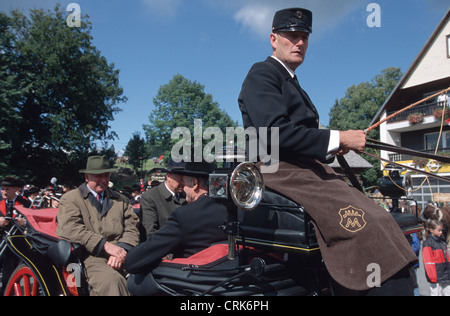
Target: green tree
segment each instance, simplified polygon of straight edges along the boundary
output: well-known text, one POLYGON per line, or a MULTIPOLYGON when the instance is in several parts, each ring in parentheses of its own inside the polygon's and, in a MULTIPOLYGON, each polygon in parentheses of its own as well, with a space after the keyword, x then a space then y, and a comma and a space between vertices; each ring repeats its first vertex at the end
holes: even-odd
MULTIPOLYGON (((330 121, 329 128, 339 130, 360 129, 364 130, 368 128, 372 120, 403 76, 400 68, 389 67, 376 76, 369 82, 360 83, 359 85, 348 88, 344 98, 340 100, 336 100, 335 104, 330 111, 330 121)), ((375 167, 362 173, 363 182, 366 187, 376 185, 381 174, 379 161, 369 157, 366 159, 375 167)), ((374 130, 367 136, 374 139, 379 139, 379 130, 374 130)))
POLYGON ((135 132, 132 137, 129 141, 126 147, 125 154, 129 158, 128 163, 132 165, 136 173, 140 167, 142 167, 143 160, 146 159, 146 146, 145 139, 141 138, 140 134, 139 132, 135 132))
POLYGON ((82 17, 81 27, 69 28, 66 23, 67 12, 61 10, 58 4, 53 11, 31 10, 28 16, 18 11, 12 11, 10 16, 0 12, 0 95, 2 123, 0 133, 0 154, 7 159, 8 173, 17 175, 38 183, 47 183, 49 177, 55 176, 61 179, 72 179, 77 176, 77 170, 83 167, 87 156, 94 151, 96 141, 114 140, 117 135, 113 132, 109 132, 109 123, 121 109, 116 104, 127 101, 119 84, 119 71, 102 56, 100 51, 92 45, 91 26, 87 16, 82 17))
POLYGON ((203 129, 210 127, 218 127, 225 134, 225 127, 235 127, 239 124, 232 119, 224 110, 220 109, 218 103, 214 101, 212 95, 204 92, 204 86, 195 81, 191 81, 178 74, 167 84, 160 87, 157 95, 153 100, 155 107, 149 118, 150 125, 143 125, 151 151, 150 156, 157 156, 163 154, 169 157, 172 147, 178 140, 171 140, 172 131, 178 127, 186 127, 191 131, 191 135, 194 135, 194 119, 201 119, 203 129))

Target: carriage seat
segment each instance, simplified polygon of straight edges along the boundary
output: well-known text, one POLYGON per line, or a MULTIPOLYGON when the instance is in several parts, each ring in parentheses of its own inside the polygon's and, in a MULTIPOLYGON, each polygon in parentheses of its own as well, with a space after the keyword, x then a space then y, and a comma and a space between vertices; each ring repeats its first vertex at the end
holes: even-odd
POLYGON ((415 215, 406 213, 394 212, 389 213, 392 215, 394 219, 400 227, 404 234, 407 235, 413 233, 415 233, 421 231, 422 227, 419 223, 418 219, 415 215))
POLYGON ((251 212, 238 210, 238 218, 240 222, 240 233, 238 237, 242 242, 254 246, 266 246, 273 248, 281 249, 288 252, 304 252, 309 253, 312 251, 318 250, 318 246, 313 226, 308 215, 302 206, 283 196, 273 191, 266 190, 263 200, 259 206, 251 212))

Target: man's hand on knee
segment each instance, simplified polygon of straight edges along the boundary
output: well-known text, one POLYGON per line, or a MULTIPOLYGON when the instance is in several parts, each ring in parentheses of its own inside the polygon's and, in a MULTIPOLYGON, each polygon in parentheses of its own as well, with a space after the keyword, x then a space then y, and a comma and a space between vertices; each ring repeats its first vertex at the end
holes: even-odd
POLYGON ((124 260, 122 260, 114 256, 110 256, 110 257, 107 263, 110 267, 116 270, 120 270, 121 269, 124 262, 124 260))

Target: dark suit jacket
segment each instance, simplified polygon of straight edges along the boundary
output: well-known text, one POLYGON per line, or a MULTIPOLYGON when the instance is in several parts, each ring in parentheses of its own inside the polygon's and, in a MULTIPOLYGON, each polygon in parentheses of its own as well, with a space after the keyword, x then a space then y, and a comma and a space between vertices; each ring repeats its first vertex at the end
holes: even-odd
POLYGON ((324 162, 326 158, 330 134, 329 130, 319 130, 319 114, 308 96, 295 81, 287 70, 275 59, 269 57, 266 61, 255 64, 251 69, 244 81, 238 101, 243 118, 244 128, 253 127, 268 127, 268 149, 270 153, 270 127, 279 127, 280 138, 279 143, 281 161, 291 160, 302 156, 314 158, 324 162))
POLYGON ((140 202, 142 218, 142 225, 145 230, 145 235, 148 236, 159 230, 167 220, 172 212, 177 208, 187 203, 183 197, 178 201, 174 198, 172 194, 166 187, 164 183, 163 183, 158 186, 147 191, 142 196, 140 202))
POLYGON ((206 249, 215 243, 225 241, 227 237, 223 229, 219 227, 224 224, 227 218, 227 211, 225 207, 207 196, 202 196, 196 201, 176 209, 169 218, 165 224, 159 231, 152 235, 145 241, 130 251, 127 256, 124 267, 127 271, 133 274, 150 272, 160 261, 162 258, 170 253, 174 253, 174 258, 185 258, 206 249))

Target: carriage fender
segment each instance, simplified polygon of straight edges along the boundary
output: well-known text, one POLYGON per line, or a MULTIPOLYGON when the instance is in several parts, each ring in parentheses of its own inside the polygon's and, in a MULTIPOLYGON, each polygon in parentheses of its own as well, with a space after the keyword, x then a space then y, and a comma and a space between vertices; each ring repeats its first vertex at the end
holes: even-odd
POLYGON ((41 286, 44 295, 49 296, 64 296, 68 295, 63 278, 62 277, 57 268, 45 255, 40 252, 35 250, 32 245, 24 235, 15 235, 7 238, 9 248, 25 265, 31 269, 41 286))

